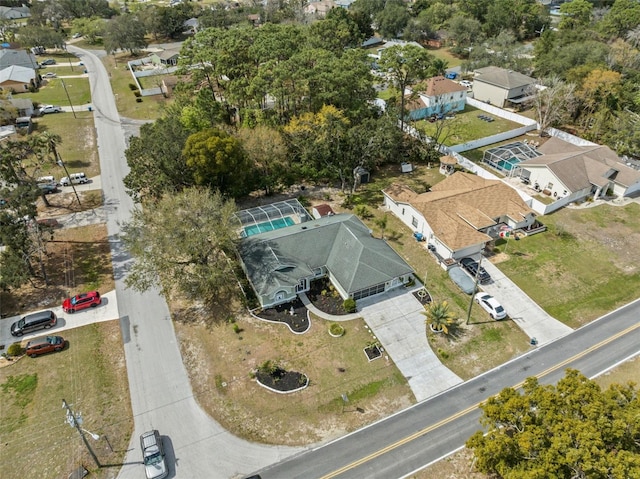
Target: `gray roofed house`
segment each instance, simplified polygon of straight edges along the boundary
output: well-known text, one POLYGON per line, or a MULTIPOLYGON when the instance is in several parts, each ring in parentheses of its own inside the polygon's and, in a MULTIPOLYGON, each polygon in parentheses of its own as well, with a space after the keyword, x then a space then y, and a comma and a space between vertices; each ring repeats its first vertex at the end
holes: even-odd
POLYGON ((20 6, 22 7, 12 6, 0 6, 0 18, 5 19, 14 19, 27 18, 31 16, 29 7, 25 5, 20 6))
POLYGON ((28 91, 31 86, 36 87, 39 85, 39 79, 35 69, 18 66, 11 66, 0 70, 0 89, 13 91, 17 93, 28 91))
POLYGON ((510 104, 517 105, 527 100, 530 96, 536 80, 518 72, 493 66, 481 68, 474 71, 473 93, 474 98, 502 108, 510 104))
POLYGON ((36 56, 23 50, 13 49, 0 49, 0 70, 12 66, 19 66, 34 69, 38 69, 38 64, 36 56))
POLYGON ((298 293, 308 291, 313 280, 327 277, 343 298, 359 299, 386 291, 410 282, 413 272, 410 266, 383 240, 372 237, 370 230, 353 214, 337 214, 243 238, 240 244, 240 254, 245 272, 262 306, 269 307, 294 300, 298 293))
POLYGON ((635 195, 640 189, 640 172, 622 162, 614 151, 608 147, 599 145, 578 146, 564 141, 558 138, 553 137, 537 148, 542 156, 524 161, 518 165, 522 170, 521 176, 526 178, 535 186, 557 199, 566 198, 565 202, 574 201, 581 201, 590 196, 596 199, 605 195, 610 191, 615 195, 621 197, 635 195))

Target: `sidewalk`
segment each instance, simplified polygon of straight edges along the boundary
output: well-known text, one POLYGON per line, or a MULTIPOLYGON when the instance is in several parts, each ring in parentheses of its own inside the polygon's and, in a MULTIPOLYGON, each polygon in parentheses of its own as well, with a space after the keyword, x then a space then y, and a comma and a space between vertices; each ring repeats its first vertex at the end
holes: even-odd
POLYGON ((410 289, 400 288, 358 301, 358 313, 341 316, 332 316, 318 310, 310 303, 306 295, 300 295, 303 302, 314 314, 331 321, 345 321, 362 317, 384 349, 407 380, 417 401, 425 400, 464 381, 442 364, 427 342, 425 316, 420 313, 425 309, 411 293, 421 287, 410 289))

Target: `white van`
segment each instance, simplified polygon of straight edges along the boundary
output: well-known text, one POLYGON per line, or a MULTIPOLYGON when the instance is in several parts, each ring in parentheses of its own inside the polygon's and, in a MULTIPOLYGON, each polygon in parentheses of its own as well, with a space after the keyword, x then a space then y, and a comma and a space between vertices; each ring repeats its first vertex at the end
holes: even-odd
POLYGON ((60 181, 61 186, 68 186, 72 184, 86 184, 89 180, 83 172, 79 173, 73 173, 68 177, 63 177, 60 181))

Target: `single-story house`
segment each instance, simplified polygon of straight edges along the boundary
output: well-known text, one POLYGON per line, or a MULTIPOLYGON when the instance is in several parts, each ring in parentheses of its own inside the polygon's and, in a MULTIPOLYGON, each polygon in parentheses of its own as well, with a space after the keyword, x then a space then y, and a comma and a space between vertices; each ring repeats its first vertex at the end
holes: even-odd
POLYGON ((180 52, 180 49, 168 49, 160 52, 152 53, 150 56, 151 62, 157 65, 175 66, 177 65, 180 52))
POLYGON ((39 84, 39 77, 34 69, 18 66, 11 66, 0 70, 0 90, 9 90, 17 93, 29 91, 30 87, 37 88, 39 84))
POLYGON ((27 18, 31 16, 29 7, 25 5, 20 6, 22 7, 12 6, 0 6, 0 18, 8 20, 15 19, 27 18))
POLYGON ((19 66, 36 70, 39 68, 37 59, 34 54, 21 49, 0 49, 0 70, 12 66, 19 66))
POLYGON ((195 16, 184 21, 183 26, 184 29, 183 32, 184 33, 194 34, 198 32, 199 28, 199 20, 195 16))
POLYGON ((313 280, 327 277, 343 298, 359 299, 384 292, 403 285, 411 281, 413 270, 384 240, 372 237, 370 230, 353 214, 337 214, 249 236, 241 240, 239 247, 242 266, 262 307, 271 307, 294 300, 299 293, 308 291, 313 280))
POLYGON ((341 8, 348 9, 350 8, 351 4, 352 4, 356 1, 354 0, 335 0, 335 2, 336 6, 341 8))
POLYGON ((407 97, 406 108, 408 112, 408 117, 412 120, 420 120, 438 114, 446 114, 452 112, 461 111, 465 108, 467 93, 467 88, 457 83, 442 76, 438 76, 428 79, 427 81, 413 87, 413 91, 408 88, 404 95, 407 97))
POLYGON ((333 9, 337 7, 335 2, 332 0, 322 0, 318 1, 312 1, 308 3, 304 8, 304 12, 309 15, 314 15, 317 17, 325 17, 328 12, 333 9))
POLYGON ((640 172, 622 162, 615 152, 608 147, 599 145, 578 146, 564 141, 553 136, 536 149, 543 155, 518 163, 521 169, 520 177, 529 181, 532 186, 557 199, 563 199, 567 202, 578 201, 591 197, 595 199, 610 194, 620 197, 628 196, 640 191, 640 172))
POLYGON ((474 99, 502 108, 509 106, 516 106, 526 101, 531 98, 531 92, 535 85, 536 80, 521 73, 493 66, 481 68, 474 71, 473 92, 474 99))
POLYGON ((31 117, 34 113, 34 106, 32 100, 29 98, 12 98, 8 100, 12 107, 16 108, 19 117, 31 117))
POLYGON ((481 253, 485 246, 499 236, 500 228, 506 226, 514 230, 532 225, 535 221, 535 212, 524 202, 516 191, 501 181, 486 179, 476 175, 464 172, 456 172, 432 187, 429 192, 418 194, 405 185, 395 184, 384 190, 384 205, 405 224, 415 232, 421 233, 433 250, 442 258, 456 260, 481 253))

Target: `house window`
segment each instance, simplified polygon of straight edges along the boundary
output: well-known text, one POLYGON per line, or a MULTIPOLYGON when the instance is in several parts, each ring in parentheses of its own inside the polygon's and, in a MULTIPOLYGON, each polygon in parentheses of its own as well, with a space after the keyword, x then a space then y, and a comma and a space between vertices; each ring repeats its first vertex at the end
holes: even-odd
POLYGON ((406 214, 405 213, 405 209, 403 207, 402 209, 402 215, 406 214))
POLYGON ((418 226, 418 222, 417 218, 412 216, 412 226, 417 228, 418 226))

